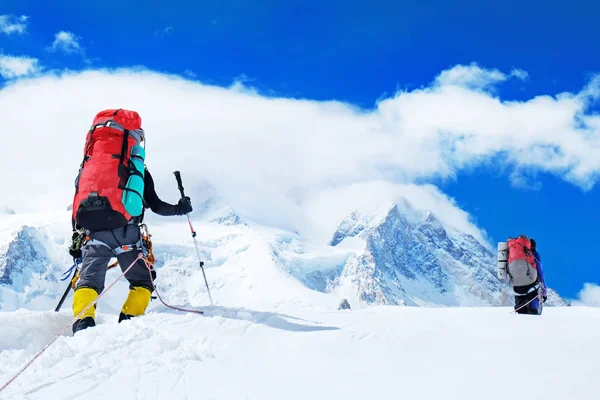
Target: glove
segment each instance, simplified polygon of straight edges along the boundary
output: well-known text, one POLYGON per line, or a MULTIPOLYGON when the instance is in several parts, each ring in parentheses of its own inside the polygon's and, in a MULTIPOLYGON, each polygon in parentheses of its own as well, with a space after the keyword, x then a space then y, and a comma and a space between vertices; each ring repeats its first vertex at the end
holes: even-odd
POLYGON ((74 249, 70 248, 69 251, 69 253, 72 257, 74 261, 82 258, 82 254, 81 249, 74 249))
POLYGON ((186 196, 180 199, 177 205, 177 213, 178 215, 182 215, 187 214, 193 211, 191 200, 190 198, 186 196))
POLYGON ((72 243, 69 249, 69 253, 72 257, 75 260, 79 260, 82 258, 82 254, 81 247, 82 247, 85 236, 84 234, 78 231, 74 231, 72 237, 72 243))
POLYGON ((543 287, 542 292, 543 302, 545 303, 547 299, 547 292, 546 287, 543 287))

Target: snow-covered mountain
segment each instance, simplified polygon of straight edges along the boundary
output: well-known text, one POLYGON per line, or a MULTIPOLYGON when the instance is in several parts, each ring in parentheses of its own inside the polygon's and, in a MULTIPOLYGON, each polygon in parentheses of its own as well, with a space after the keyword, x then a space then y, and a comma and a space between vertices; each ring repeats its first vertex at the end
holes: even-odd
MULTIPOLYGON (((355 212, 342 221, 328 244, 317 244, 294 232, 263 226, 239 215, 216 196, 210 196, 199 205, 195 220, 201 250, 213 297, 220 306, 235 306, 244 305, 262 309, 302 306, 326 310, 336 309, 342 299, 348 299, 352 309, 375 305, 444 306, 509 306, 513 301, 511 288, 496 278, 496 255, 472 236, 443 225, 433 213, 416 211, 406 201, 379 207, 376 213, 355 212)), ((3 228, 0 232, 0 310, 12 310, 24 307, 39 310, 52 308, 68 283, 59 281, 60 275, 73 263, 67 252, 70 241, 69 213, 62 212, 48 215, 2 215, 3 228)), ((148 216, 157 260, 158 279, 156 283, 165 298, 173 302, 201 306, 209 302, 185 217, 169 218, 148 216)), ((118 310, 127 289, 126 282, 121 282, 100 306, 108 310, 118 310)), ((559 295, 551 291, 547 305, 566 305, 559 295)), ((110 270, 106 280, 117 277, 119 270, 110 270)))
POLYGON ((545 306, 553 306, 562 307, 571 306, 570 302, 569 302, 560 296, 554 289, 548 287, 547 292, 547 300, 545 304, 545 306))
POLYGON ((67 250, 71 234, 56 222, 56 218, 64 213, 41 215, 23 215, 11 214, 1 216, 0 223, 0 310, 10 310, 25 307, 36 310, 47 310, 50 303, 59 297, 59 292, 63 289, 59 283, 61 272, 72 262, 67 250))

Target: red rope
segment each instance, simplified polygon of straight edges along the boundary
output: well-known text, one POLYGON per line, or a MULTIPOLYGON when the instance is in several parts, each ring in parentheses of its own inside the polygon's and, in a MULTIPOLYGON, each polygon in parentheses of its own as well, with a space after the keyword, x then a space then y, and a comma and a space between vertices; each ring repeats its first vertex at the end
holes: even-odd
POLYGON ((521 309, 527 306, 531 303, 536 299, 539 299, 539 292, 538 295, 537 295, 529 301, 513 311, 509 312, 512 313, 516 313, 521 309))
POLYGON ((197 310, 192 310, 181 308, 174 306, 172 306, 164 302, 158 291, 158 290, 154 284, 154 282, 152 276, 152 271, 153 266, 146 259, 142 259, 145 264, 150 276, 150 278, 153 288, 162 304, 168 308, 184 312, 194 313, 203 315, 204 313, 203 311, 197 310))
POLYGON ((0 388, 0 393, 5 389, 19 376, 43 353, 68 329, 90 308, 99 301, 99 299, 113 287, 135 264, 140 259, 143 261, 147 268, 150 276, 152 285, 156 293, 162 304, 169 308, 180 311, 199 314, 203 314, 203 311, 197 310, 191 310, 172 306, 164 302, 153 282, 152 275, 152 265, 144 258, 142 252, 138 256, 124 272, 112 283, 95 299, 89 304, 67 325, 43 348, 37 353, 34 356, 29 362, 0 388))
POLYGON ((82 310, 78 315, 74 317, 72 321, 61 330, 46 346, 42 349, 18 372, 1 387, 0 388, 0 393, 7 387, 20 375, 43 353, 68 329, 72 326, 72 324, 78 320, 87 310, 97 303, 99 299, 113 287, 135 264, 139 259, 143 259, 143 255, 140 253, 139 255, 125 271, 110 285, 95 299, 82 310))

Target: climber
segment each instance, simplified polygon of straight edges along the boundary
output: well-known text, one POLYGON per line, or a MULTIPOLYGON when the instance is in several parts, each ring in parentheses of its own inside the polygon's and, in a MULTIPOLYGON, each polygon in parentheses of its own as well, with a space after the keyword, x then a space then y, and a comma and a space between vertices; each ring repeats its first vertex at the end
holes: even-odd
MULTIPOLYGON (((154 189, 154 181, 145 164, 145 149, 140 145, 144 142, 145 134, 141 127, 141 119, 137 112, 119 109, 98 112, 87 136, 82 163, 75 183, 76 191, 74 199, 72 221, 74 230, 85 237, 80 248, 70 254, 82 260, 81 272, 76 284, 72 306, 74 315, 78 315, 103 292, 107 266, 112 257, 116 257, 123 271, 132 264, 143 250, 140 226, 143 220, 145 209, 150 208, 154 213, 164 216, 183 215, 192 211, 191 199, 183 196, 176 205, 166 203, 159 198, 154 189)), ((125 275, 131 288, 119 316, 119 322, 144 314, 151 298, 155 273, 151 276, 144 260, 140 259, 125 275)), ((73 325, 73 333, 95 325, 95 305, 87 310, 73 325)))
POLYGON ((540 294, 543 300, 542 303, 545 303, 547 299, 547 291, 541 259, 541 257, 537 249, 537 245, 535 239, 530 239, 530 250, 535 264, 535 268, 537 272, 537 278, 533 283, 520 286, 512 286, 515 294, 515 309, 518 314, 541 314, 543 306, 539 301, 540 294))

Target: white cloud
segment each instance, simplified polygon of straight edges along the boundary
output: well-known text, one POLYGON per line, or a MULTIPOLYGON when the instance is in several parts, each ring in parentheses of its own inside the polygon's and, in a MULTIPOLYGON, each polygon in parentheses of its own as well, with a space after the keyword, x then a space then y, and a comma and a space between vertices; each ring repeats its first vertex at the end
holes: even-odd
POLYGON ((435 79, 436 84, 442 86, 457 86, 473 90, 476 89, 488 90, 493 88, 498 84, 503 82, 511 78, 516 78, 523 81, 528 80, 529 74, 524 70, 516 68, 511 71, 508 75, 497 69, 488 69, 480 67, 475 63, 468 65, 459 65, 447 70, 441 72, 435 79))
MULTIPOLYGON (((464 213, 434 188, 414 188, 410 182, 424 182, 432 178, 452 178, 461 170, 489 164, 492 160, 509 175, 515 171, 524 171, 529 178, 536 171, 549 173, 586 189, 596 184, 600 170, 600 121, 588 108, 600 94, 600 77, 596 78, 578 92, 539 96, 525 101, 503 101, 480 89, 500 80, 501 72, 460 66, 441 73, 431 86, 411 91, 403 91, 380 101, 374 110, 368 111, 343 103, 262 97, 257 91, 214 87, 176 77, 138 69, 99 70, 43 76, 14 84, 0 90, 0 107, 3 111, 3 130, 22 132, 28 136, 27 157, 36 162, 23 163, 20 139, 8 139, 0 149, 0 170, 8 170, 19 164, 19 174, 0 174, 0 187, 0 196, 7 205, 17 211, 46 207, 61 209, 72 200, 74 179, 80 162, 85 134, 95 113, 103 109, 117 107, 136 109, 143 116, 148 142, 148 165, 157 181, 158 193, 168 201, 175 201, 178 196, 171 172, 180 169, 190 191, 198 190, 200 179, 206 179, 241 212, 287 227, 298 226, 318 214, 319 204, 325 209, 331 209, 329 202, 319 200, 331 189, 357 188, 392 197, 407 193, 419 204, 428 204, 448 224, 461 227, 476 236, 477 229, 464 213), (66 115, 58 123, 46 124, 41 131, 38 122, 55 120, 56 115, 66 115), (465 78, 465 70, 473 72, 471 78, 465 78), (456 81, 472 83, 457 86, 456 81)), ((353 206, 352 195, 336 197, 340 214, 353 206)))
POLYGON ((28 17, 23 15, 18 17, 13 15, 0 15, 0 32, 8 35, 15 34, 22 34, 26 32, 27 27, 27 23, 28 17))
POLYGON ((510 75, 524 81, 528 79, 529 77, 529 75, 527 71, 521 69, 517 69, 517 68, 511 71, 510 75))
POLYGON ((11 79, 24 76, 35 74, 40 71, 39 61, 35 58, 25 57, 19 57, 3 55, 0 55, 0 76, 6 79, 11 79))
POLYGON ((169 35, 173 33, 174 29, 172 26, 168 26, 161 30, 156 30, 154 33, 155 36, 161 37, 169 35))
POLYGON ((69 54, 83 54, 84 51, 79 42, 81 38, 71 32, 65 31, 61 31, 57 33, 56 32, 54 41, 49 50, 55 52, 60 51, 69 54))
POLYGON ((578 295, 578 299, 572 302, 572 305, 579 306, 600 307, 600 288, 597 284, 591 283, 586 283, 583 288, 578 295))
POLYGON ((441 86, 456 86, 474 89, 484 89, 489 88, 498 83, 507 80, 507 75, 496 69, 485 69, 480 67, 474 63, 467 66, 459 65, 444 71, 437 76, 435 82, 441 86))

